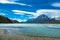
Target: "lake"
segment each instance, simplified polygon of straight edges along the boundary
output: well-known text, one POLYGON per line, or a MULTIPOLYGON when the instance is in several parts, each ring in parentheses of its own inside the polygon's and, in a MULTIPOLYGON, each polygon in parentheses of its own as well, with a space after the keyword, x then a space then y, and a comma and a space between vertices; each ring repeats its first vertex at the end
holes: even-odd
POLYGON ((6 34, 12 34, 21 35, 34 36, 40 36, 53 37, 60 37, 60 24, 0 24, 0 29, 3 29, 3 33, 6 34))

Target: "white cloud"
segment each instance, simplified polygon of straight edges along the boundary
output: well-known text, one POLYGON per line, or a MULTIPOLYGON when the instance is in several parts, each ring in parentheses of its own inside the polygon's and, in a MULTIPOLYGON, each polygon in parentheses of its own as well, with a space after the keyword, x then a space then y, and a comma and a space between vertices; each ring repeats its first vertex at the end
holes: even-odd
POLYGON ((5 16, 7 14, 1 13, 0 14, 1 15, 5 16))
POLYGON ((31 12, 19 10, 11 10, 15 13, 14 14, 22 15, 26 14, 30 14, 34 16, 29 18, 36 18, 38 16, 35 12, 31 12))
POLYGON ((34 14, 34 12, 23 11, 21 10, 13 10, 11 11, 15 12, 15 14, 25 13, 30 14, 34 14))
POLYGON ((20 1, 18 0, 7 0, 10 1, 20 1))
POLYGON ((26 22, 28 20, 23 20, 16 18, 10 18, 10 19, 19 21, 20 22, 26 22))
POLYGON ((49 17, 53 18, 54 16, 57 20, 57 17, 60 17, 60 10, 48 9, 43 9, 35 11, 39 14, 38 15, 44 14, 48 16, 49 17))
POLYGON ((56 2, 58 3, 53 3, 52 6, 56 7, 60 7, 60 3, 56 2))
POLYGON ((9 0, 0 0, 0 3, 5 4, 15 4, 23 6, 30 6, 30 7, 32 6, 27 4, 15 2, 16 0, 11 1, 9 0))
POLYGON ((36 12, 31 12, 18 10, 11 10, 15 13, 13 14, 18 14, 19 15, 24 14, 24 13, 33 15, 33 16, 29 18, 35 18, 42 14, 44 14, 48 16, 48 17, 55 18, 53 17, 57 18, 57 16, 60 17, 60 10, 48 9, 39 9, 41 10, 37 10, 36 12))
POLYGON ((0 9, 0 15, 4 15, 2 16, 8 15, 4 10, 0 9))

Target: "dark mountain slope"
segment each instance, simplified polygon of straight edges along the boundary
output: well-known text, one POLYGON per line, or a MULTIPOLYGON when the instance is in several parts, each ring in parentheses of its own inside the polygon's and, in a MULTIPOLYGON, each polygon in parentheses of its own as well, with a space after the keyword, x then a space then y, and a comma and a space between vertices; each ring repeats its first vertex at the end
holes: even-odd
POLYGON ((20 23, 18 21, 9 19, 10 18, 5 17, 0 15, 0 23, 20 23))

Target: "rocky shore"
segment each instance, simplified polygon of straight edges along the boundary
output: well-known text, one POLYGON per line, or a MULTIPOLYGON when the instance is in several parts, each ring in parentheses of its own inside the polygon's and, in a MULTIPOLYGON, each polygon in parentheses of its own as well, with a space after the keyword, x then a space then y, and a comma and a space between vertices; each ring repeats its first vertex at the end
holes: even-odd
POLYGON ((17 35, 0 35, 0 40, 60 40, 60 38, 53 38, 49 37, 51 38, 47 37, 33 37, 29 36, 17 35))
POLYGON ((4 34, 4 33, 3 29, 0 29, 0 40, 60 40, 60 38, 52 37, 42 37, 41 35, 41 37, 29 36, 24 35, 12 34, 4 34))

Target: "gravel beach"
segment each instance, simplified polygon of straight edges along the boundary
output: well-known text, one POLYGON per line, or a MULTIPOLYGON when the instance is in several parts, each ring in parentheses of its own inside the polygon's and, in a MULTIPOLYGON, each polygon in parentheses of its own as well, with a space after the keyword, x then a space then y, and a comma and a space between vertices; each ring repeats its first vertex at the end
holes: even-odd
POLYGON ((46 37, 34 37, 21 35, 0 35, 0 40, 60 40, 60 38, 56 38, 46 37))

